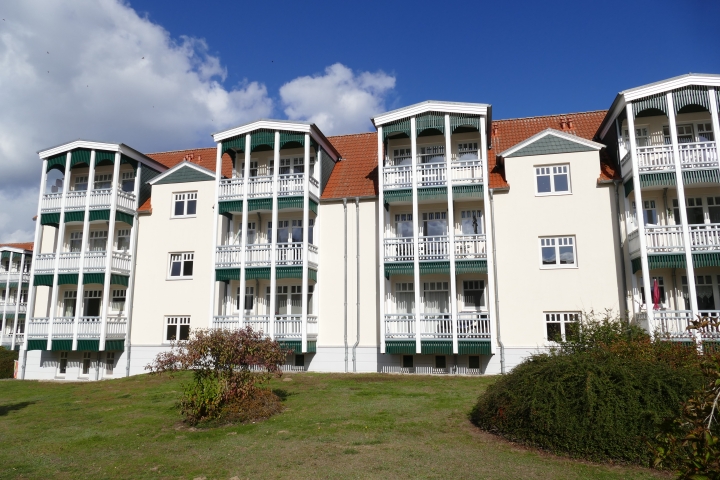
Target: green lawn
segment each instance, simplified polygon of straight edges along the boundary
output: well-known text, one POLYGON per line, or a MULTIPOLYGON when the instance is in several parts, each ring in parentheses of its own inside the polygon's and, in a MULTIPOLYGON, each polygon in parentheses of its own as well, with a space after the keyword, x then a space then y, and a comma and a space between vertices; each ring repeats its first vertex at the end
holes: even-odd
POLYGON ((179 394, 179 384, 186 376, 173 379, 143 375, 127 379, 90 383, 75 383, 0 381, 0 478, 208 478, 386 478, 500 478, 517 479, 540 478, 657 478, 657 473, 642 469, 584 463, 518 448, 475 429, 466 418, 477 396, 494 378, 317 374, 290 374, 272 382, 272 387, 286 391, 285 412, 263 423, 203 430, 185 428, 173 405, 179 394))

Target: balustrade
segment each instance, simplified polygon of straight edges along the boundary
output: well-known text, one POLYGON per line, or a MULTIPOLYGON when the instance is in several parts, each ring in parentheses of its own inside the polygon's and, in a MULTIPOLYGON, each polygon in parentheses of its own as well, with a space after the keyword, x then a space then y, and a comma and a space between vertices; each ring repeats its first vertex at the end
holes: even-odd
POLYGON ((108 317, 106 325, 106 338, 122 338, 126 335, 127 323, 127 317, 108 317))
POLYGON ((265 197, 272 196, 273 190, 273 176, 260 176, 256 177, 252 177, 248 179, 248 198, 265 197))
POLYGON ((53 338, 65 338, 73 336, 74 322, 74 317, 55 317, 53 321, 51 333, 53 338))
POLYGON ((278 195, 282 196, 301 195, 303 194, 304 186, 304 174, 280 174, 278 178, 278 195))
POLYGON ((317 316, 311 315, 307 315, 307 337, 317 337, 319 330, 318 320, 317 316))
POLYGON ((59 262, 58 269, 60 272, 75 271, 79 270, 80 260, 80 252, 62 252, 59 256, 59 262))
POLYGON ((428 236, 428 237, 419 237, 420 260, 447 260, 449 257, 449 238, 446 236, 428 236))
POLYGON ((317 266, 319 262, 319 259, 318 248, 316 245, 310 244, 308 246, 308 263, 317 266))
POLYGON ((302 243, 278 243, 276 253, 277 257, 276 262, 277 265, 302 266, 302 255, 303 251, 302 247, 302 243))
POLYGON ((712 168, 718 168, 718 156, 715 142, 695 142, 691 143, 683 143, 679 144, 679 151, 681 167, 693 169, 712 168))
POLYGON ((384 239, 384 256, 386 262, 406 262, 413 261, 414 257, 414 248, 413 237, 400 237, 396 238, 388 238, 384 239))
POLYGON ((225 315, 221 316, 214 316, 213 321, 213 329, 230 330, 236 330, 240 328, 239 321, 239 317, 236 315, 225 315))
POLYGON ((219 186, 219 198, 223 200, 238 199, 242 199, 243 193, 243 187, 244 181, 242 177, 235 177, 237 178, 225 179, 221 179, 219 186))
POLYGON ((123 252, 112 252, 112 271, 120 273, 129 274, 131 269, 132 257, 131 255, 123 252))
POLYGON ((415 314, 385 314, 385 337, 389 339, 415 339, 415 314))
POLYGON ((682 232, 682 226, 646 226, 646 244, 648 253, 663 253, 683 251, 684 244, 682 232))
POLYGON ((446 184, 446 165, 443 163, 430 163, 426 164, 417 164, 418 186, 420 187, 441 186, 446 184))
POLYGON ((701 251, 716 250, 720 249, 720 224, 706 224, 702 225, 689 225, 690 239, 693 251, 701 251))
POLYGON ((457 336, 460 339, 491 339, 490 320, 488 313, 459 313, 457 323, 458 321, 457 336))
POLYGON ((481 160, 461 160, 451 163, 451 176, 453 184, 482 183, 483 179, 483 168, 481 160))
POLYGON ((105 251, 89 251, 85 253, 84 264, 84 271, 104 271, 106 266, 107 254, 105 251))
POLYGON ((383 184, 385 189, 407 189, 412 188, 412 165, 399 165, 397 166, 389 166, 383 167, 383 184))
POLYGON ((117 207, 128 210, 133 211, 137 209, 137 205, 136 200, 134 193, 120 190, 119 189, 117 197, 117 207))
POLYGON ((101 317, 97 316, 87 316, 83 317, 80 317, 78 321, 78 338, 99 338, 101 330, 101 317))
POLYGON ((421 338, 426 338, 445 339, 452 338, 452 320, 450 314, 432 314, 424 313, 420 315, 421 338))
POLYGON ((638 169, 641 171, 666 170, 674 168, 673 151, 671 145, 655 145, 651 146, 636 147, 636 156, 638 163, 638 169))
POLYGON ((455 235, 455 256, 456 260, 482 258, 486 258, 486 236, 481 234, 476 235, 455 235))
POLYGON ((692 335, 687 329, 689 322, 692 318, 692 311, 688 310, 657 310, 653 312, 654 321, 661 334, 673 338, 680 338, 691 337, 692 335))
POLYGON ((302 334, 302 319, 301 315, 275 315, 274 332, 275 338, 301 338, 302 334))
POLYGON ((267 334, 269 333, 269 329, 270 315, 247 315, 244 319, 244 325, 251 327, 253 331, 260 332, 267 334))

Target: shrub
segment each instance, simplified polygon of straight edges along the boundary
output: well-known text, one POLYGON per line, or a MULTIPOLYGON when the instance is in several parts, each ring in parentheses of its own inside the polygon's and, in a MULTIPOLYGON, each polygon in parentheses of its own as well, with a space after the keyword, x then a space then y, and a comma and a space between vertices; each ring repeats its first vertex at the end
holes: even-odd
POLYGON ((647 442, 655 438, 664 422, 679 415, 682 403, 690 397, 692 392, 703 385, 703 374, 699 368, 700 359, 694 347, 651 338, 639 329, 627 325, 607 313, 603 315, 585 315, 575 338, 563 343, 549 353, 534 355, 491 386, 479 399, 471 413, 471 419, 479 427, 517 442, 592 460, 610 459, 647 465, 652 462, 653 454, 647 442))
POLYGON ((249 328, 234 331, 214 330, 197 330, 192 332, 189 341, 173 343, 170 351, 158 354, 154 362, 145 368, 154 373, 173 372, 190 369, 193 373, 193 381, 183 385, 183 395, 177 405, 190 425, 209 420, 243 421, 263 419, 281 410, 279 397, 259 387, 271 378, 282 374, 280 367, 286 356, 280 345, 249 328))
POLYGON ((13 350, 5 349, 4 347, 0 347, 0 378, 13 378, 14 372, 14 363, 18 358, 18 352, 13 350))

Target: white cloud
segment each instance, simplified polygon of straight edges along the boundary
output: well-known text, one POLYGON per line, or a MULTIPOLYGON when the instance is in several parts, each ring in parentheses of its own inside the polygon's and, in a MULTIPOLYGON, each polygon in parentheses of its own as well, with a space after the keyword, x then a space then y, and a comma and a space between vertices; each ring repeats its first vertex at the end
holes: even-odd
POLYGON ((375 72, 361 72, 356 74, 349 68, 339 63, 326 67, 324 75, 306 76, 297 78, 283 85, 279 90, 285 113, 289 119, 313 122, 326 134, 338 134, 365 131, 372 127, 369 118, 385 110, 385 98, 395 85, 395 78, 381 71, 375 72))
POLYGON ((38 192, 36 188, 21 188, 8 191, 0 190, 0 234, 0 243, 33 241, 34 237, 34 224, 31 219, 36 213, 38 196, 38 192))

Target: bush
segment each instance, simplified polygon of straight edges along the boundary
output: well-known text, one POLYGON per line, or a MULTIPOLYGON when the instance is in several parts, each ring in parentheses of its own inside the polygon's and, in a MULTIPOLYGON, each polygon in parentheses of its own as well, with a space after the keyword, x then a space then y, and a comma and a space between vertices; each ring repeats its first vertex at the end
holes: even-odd
POLYGON ((18 358, 18 352, 13 350, 5 349, 4 347, 0 347, 0 379, 5 378, 13 378, 14 372, 14 363, 18 358))
POLYGON ((181 370, 192 370, 193 381, 183 386, 183 395, 178 404, 182 414, 192 426, 205 421, 246 421, 266 418, 282 409, 279 398, 272 393, 259 387, 273 376, 281 376, 280 366, 284 361, 287 353, 281 349, 280 345, 248 327, 237 331, 211 330, 197 330, 191 333, 189 341, 173 343, 170 351, 158 354, 154 362, 145 368, 154 373, 171 373, 181 370))
POLYGON ((479 427, 517 442, 592 460, 616 460, 647 465, 652 464, 653 452, 648 446, 648 441, 653 442, 664 422, 679 415, 683 404, 705 380, 699 367, 700 357, 693 347, 651 338, 639 329, 627 325, 606 313, 602 316, 591 314, 584 316, 575 338, 563 343, 549 353, 532 356, 494 384, 481 396, 471 413, 471 419, 479 427))

